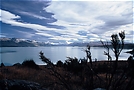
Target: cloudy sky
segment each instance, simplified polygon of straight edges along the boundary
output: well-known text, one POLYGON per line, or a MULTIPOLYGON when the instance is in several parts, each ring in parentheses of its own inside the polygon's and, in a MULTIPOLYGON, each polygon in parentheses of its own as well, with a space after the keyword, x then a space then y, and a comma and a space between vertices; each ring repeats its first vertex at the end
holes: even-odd
POLYGON ((12 37, 18 38, 34 40, 46 42, 52 42, 56 43, 58 42, 62 43, 77 42, 87 42, 103 40, 110 40, 110 36, 121 31, 125 31, 126 35, 126 41, 129 42, 134 42, 133 36, 134 32, 133 27, 133 2, 129 0, 129 1, 123 0, 125 1, 115 1, 117 0, 111 1, 113 0, 107 1, 84 1, 76 0, 72 1, 72 0, 65 1, 57 0, 53 1, 47 0, 1 0, 0 5, 1 3, 0 12, 0 19, 1 25, 0 32, 0 37, 7 37, 14 38, 12 37))

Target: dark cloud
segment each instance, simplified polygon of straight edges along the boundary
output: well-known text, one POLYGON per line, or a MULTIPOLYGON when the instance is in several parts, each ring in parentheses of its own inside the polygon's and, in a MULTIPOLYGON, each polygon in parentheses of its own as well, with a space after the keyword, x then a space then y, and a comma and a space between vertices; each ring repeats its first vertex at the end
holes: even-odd
POLYGON ((58 20, 53 17, 54 13, 47 12, 45 9, 48 5, 49 7, 50 1, 28 1, 24 0, 20 2, 20 1, 7 0, 5 1, 0 2, 2 3, 1 8, 2 10, 9 11, 9 12, 19 16, 22 17, 17 20, 17 21, 25 23, 29 23, 43 25, 49 28, 64 28, 66 27, 55 25, 51 25, 50 23, 56 22, 58 20))
POLYGON ((49 6, 50 1, 44 1, 40 2, 36 1, 30 1, 22 0, 24 1, 14 0, 10 1, 12 0, 5 0, 1 1, 2 5, 0 6, 4 9, 6 9, 10 10, 11 9, 15 11, 16 10, 24 11, 28 11, 41 12, 39 11, 43 9, 43 7, 45 7, 49 6))
POLYGON ((26 38, 29 37, 29 39, 33 37, 31 35, 33 34, 34 35, 37 32, 32 30, 32 29, 26 29, 27 28, 15 27, 15 26, 12 26, 7 24, 1 23, 2 27, 1 27, 2 30, 1 30, 1 33, 4 33, 4 35, 9 37, 13 37, 13 38, 16 37, 16 38, 26 38), (25 33, 23 33, 24 31, 25 33), (28 36, 28 34, 30 35, 28 36), (27 35, 26 34, 27 34, 27 35), (26 37, 27 36, 27 37, 26 37))
POLYGON ((38 15, 46 18, 51 19, 54 14, 52 13, 47 12, 44 10, 43 9, 43 8, 48 6, 50 2, 46 1, 41 2, 35 1, 20 1, 22 2, 18 1, 2 1, 1 4, 2 2, 1 9, 9 11, 12 13, 16 14, 22 16, 20 15, 25 16, 29 16, 25 13, 20 13, 23 12, 31 13, 31 17, 32 15, 33 14, 38 15))

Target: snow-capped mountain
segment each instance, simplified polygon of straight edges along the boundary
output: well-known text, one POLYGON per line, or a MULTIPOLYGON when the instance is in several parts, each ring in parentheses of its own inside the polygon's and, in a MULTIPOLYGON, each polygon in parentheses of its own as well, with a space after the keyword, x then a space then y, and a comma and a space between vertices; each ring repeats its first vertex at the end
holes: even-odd
POLYGON ((29 47, 31 47, 38 46, 38 42, 37 42, 33 40, 34 41, 22 39, 14 38, 0 38, 0 47, 26 47, 24 46, 29 47))
MULTIPOLYGON (((12 38, 0 38, 0 47, 30 47, 45 46, 85 46, 90 45, 92 47, 96 46, 97 47, 103 47, 103 45, 100 41, 92 42, 77 42, 67 43, 63 43, 57 42, 57 43, 46 41, 48 42, 39 42, 35 40, 28 40, 24 39, 12 38)), ((134 44, 132 43, 125 43, 124 48, 134 48, 134 44)), ((111 43, 109 42, 107 42, 107 46, 108 44, 111 48, 111 43)), ((106 43, 105 41, 104 43, 106 43)))

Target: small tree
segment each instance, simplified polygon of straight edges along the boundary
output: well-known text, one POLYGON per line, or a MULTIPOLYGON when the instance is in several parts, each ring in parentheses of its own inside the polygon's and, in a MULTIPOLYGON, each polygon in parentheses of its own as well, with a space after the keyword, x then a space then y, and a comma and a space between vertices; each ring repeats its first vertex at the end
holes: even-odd
MULTIPOLYGON (((118 62, 119 56, 124 47, 125 32, 123 31, 118 34, 112 34, 111 37, 112 38, 111 41, 112 48, 110 49, 114 52, 115 58, 113 70, 111 74, 112 75, 109 75, 108 85, 107 88, 108 90, 112 87, 115 88, 112 86, 113 82, 114 84, 116 80, 117 82, 117 78, 114 79, 114 74, 116 77, 115 73, 116 75, 116 71, 118 66, 118 62)), ((107 51, 104 51, 104 54, 108 56, 108 62, 109 60, 112 61, 112 58, 109 52, 109 48, 108 44, 105 44, 105 43, 101 41, 105 49, 106 47, 107 51)))
POLYGON ((90 65, 90 69, 89 70, 91 71, 90 80, 90 86, 89 84, 90 89, 93 89, 94 88, 93 81, 93 66, 92 68, 93 64, 92 66, 92 61, 90 49, 90 45, 87 45, 87 49, 85 50, 87 57, 87 62, 89 58, 90 65))

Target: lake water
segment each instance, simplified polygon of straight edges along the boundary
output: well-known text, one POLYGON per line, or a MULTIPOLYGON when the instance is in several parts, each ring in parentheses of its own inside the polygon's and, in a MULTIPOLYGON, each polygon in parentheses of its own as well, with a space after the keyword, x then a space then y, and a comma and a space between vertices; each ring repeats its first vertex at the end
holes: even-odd
MULTIPOLYGON (((85 57, 86 59, 86 53, 83 51, 87 48, 85 47, 77 47, 61 46, 54 46, 50 47, 1 47, 0 54, 0 60, 1 58, 0 62, 1 64, 1 62, 9 64, 7 65, 11 64, 12 65, 19 62, 20 63, 21 63, 25 60, 33 59, 37 64, 44 64, 39 58, 39 52, 42 51, 43 51, 45 56, 51 60, 51 61, 55 63, 59 60, 63 61, 64 62, 67 58, 65 57, 77 57, 79 60, 79 58, 83 58, 85 57)), ((91 52, 93 61, 96 57, 97 60, 107 60, 107 56, 104 55, 105 48, 104 50, 104 48, 96 47, 91 47, 91 52)), ((129 50, 124 49, 121 54, 119 59, 122 60, 127 60, 127 59, 130 55, 131 54, 123 53, 129 50)), ((111 56, 113 57, 114 55, 111 50, 111 56)))

